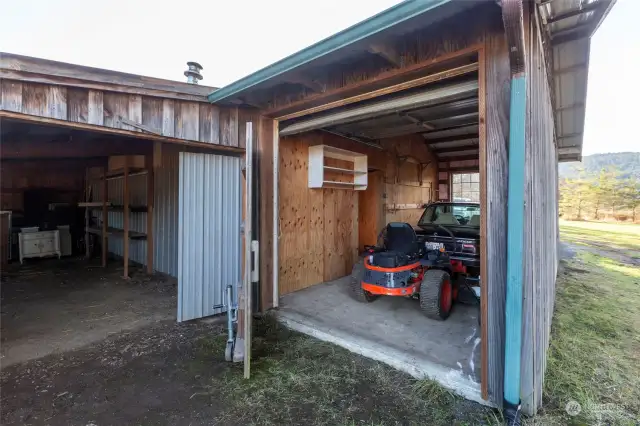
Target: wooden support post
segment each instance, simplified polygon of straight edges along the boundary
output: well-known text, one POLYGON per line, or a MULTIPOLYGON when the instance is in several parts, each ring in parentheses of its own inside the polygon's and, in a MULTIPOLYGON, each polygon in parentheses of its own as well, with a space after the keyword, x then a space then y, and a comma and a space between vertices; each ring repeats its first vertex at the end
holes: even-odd
POLYGON ((107 263, 108 243, 108 204, 109 206, 108 197, 108 186, 107 175, 108 167, 109 166, 105 165, 103 171, 103 176, 102 183, 103 187, 102 202, 102 230, 101 234, 102 238, 102 250, 101 254, 102 258, 102 266, 106 267, 107 263))
POLYGON ((125 280, 129 278, 129 221, 130 211, 129 188, 129 156, 125 156, 124 161, 123 193, 124 191, 123 200, 124 207, 123 212, 123 226, 124 228, 123 241, 124 275, 125 280))
MULTIPOLYGON (((85 207, 85 231, 84 235, 85 247, 85 258, 88 259, 90 258, 90 248, 89 241, 90 233, 89 235, 90 217, 90 211, 89 207, 85 207)), ((85 202, 90 202, 90 190, 91 186, 90 179, 90 169, 87 167, 85 177, 86 175, 85 188, 85 202)))
POLYGON ((481 290, 480 307, 481 367, 481 397, 485 400, 489 400, 489 351, 488 344, 489 340, 488 329, 489 321, 488 317, 489 295, 489 286, 494 284, 489 281, 487 250, 487 220, 489 200, 487 193, 487 161, 488 157, 487 148, 487 132, 486 123, 487 119, 486 102, 486 58, 484 49, 480 49, 478 55, 479 67, 478 71, 479 93, 478 97, 479 101, 479 173, 481 202, 480 207, 481 211, 480 218, 481 222, 480 233, 480 259, 481 263, 480 274, 481 290))
POLYGON ((246 162, 245 160, 245 169, 242 170, 241 176, 242 188, 241 194, 242 200, 242 218, 243 228, 240 236, 241 238, 241 246, 242 250, 241 255, 241 275, 239 284, 236 291, 238 308, 237 315, 237 325, 236 344, 238 348, 241 347, 242 351, 234 350, 233 362, 244 362, 244 357, 245 319, 245 306, 244 295, 246 264, 246 257, 247 253, 245 241, 245 237, 247 216, 246 214, 247 208, 247 203, 246 162))
MULTIPOLYGON (((154 171, 156 162, 155 155, 159 150, 154 147, 153 154, 147 155, 146 159, 147 177, 147 222, 146 226, 147 240, 147 273, 152 275, 154 268, 153 269, 154 250, 153 218, 154 212, 154 171)), ((155 145, 160 145, 160 142, 155 142, 155 145)))

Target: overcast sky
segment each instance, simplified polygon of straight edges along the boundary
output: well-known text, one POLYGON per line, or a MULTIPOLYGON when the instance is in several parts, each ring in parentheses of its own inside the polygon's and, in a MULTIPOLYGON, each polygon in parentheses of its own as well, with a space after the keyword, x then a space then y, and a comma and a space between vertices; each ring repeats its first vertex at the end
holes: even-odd
MULTIPOLYGON (((174 1, 130 0, 0 0, 0 50, 20 54, 162 78, 182 80, 187 61, 194 60, 204 65, 202 84, 221 87, 395 4, 398 0, 325 0, 318 2, 299 0, 174 1)), ((634 21, 640 14, 640 0, 619 0, 594 37, 591 52, 584 149, 584 155, 601 152, 640 151, 640 139, 632 127, 638 119, 640 52, 640 24, 634 21)))

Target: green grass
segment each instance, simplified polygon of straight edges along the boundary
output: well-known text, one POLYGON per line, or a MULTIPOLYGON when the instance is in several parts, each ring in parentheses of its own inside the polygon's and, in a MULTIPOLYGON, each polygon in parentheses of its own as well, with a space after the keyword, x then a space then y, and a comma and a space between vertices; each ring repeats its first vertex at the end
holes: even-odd
MULTIPOLYGON (((640 268, 591 252, 581 251, 575 258, 563 262, 563 271, 558 278, 555 310, 545 381, 543 410, 535 420, 537 424, 616 424, 627 425, 636 424, 640 414, 640 268), (582 412, 573 418, 566 413, 565 408, 568 401, 576 401, 582 405, 582 412)), ((632 249, 640 244, 639 226, 582 222, 562 222, 561 237, 570 239, 579 228, 582 232, 579 237, 583 244, 595 246, 604 242, 618 248, 632 249)))
POLYGON ((581 221, 568 221, 560 220, 560 231, 561 239, 568 242, 590 245, 600 247, 608 247, 626 252, 633 251, 640 251, 640 225, 634 224, 581 221))
MULTIPOLYGON (((499 416, 489 409, 458 397, 430 380, 417 380, 388 366, 357 356, 339 347, 284 329, 269 317, 258 323, 253 344, 251 379, 243 379, 241 366, 230 366, 214 380, 207 394, 210 398, 224 401, 224 413, 212 422, 216 424, 271 425, 277 424, 340 425, 393 425, 398 424, 421 425, 449 425, 500 424, 499 416)), ((200 356, 216 358, 221 356, 219 344, 206 342, 200 346, 205 352, 200 356)))

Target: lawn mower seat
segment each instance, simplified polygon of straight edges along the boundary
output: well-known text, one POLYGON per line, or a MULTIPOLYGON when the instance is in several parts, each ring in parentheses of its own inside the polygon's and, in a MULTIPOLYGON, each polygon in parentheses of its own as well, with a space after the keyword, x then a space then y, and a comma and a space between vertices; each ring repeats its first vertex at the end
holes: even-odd
POLYGON ((386 251, 373 254, 373 261, 374 265, 387 268, 393 268, 407 265, 411 261, 415 259, 419 253, 419 246, 416 233, 412 226, 407 223, 391 222, 386 226, 385 245, 386 251))

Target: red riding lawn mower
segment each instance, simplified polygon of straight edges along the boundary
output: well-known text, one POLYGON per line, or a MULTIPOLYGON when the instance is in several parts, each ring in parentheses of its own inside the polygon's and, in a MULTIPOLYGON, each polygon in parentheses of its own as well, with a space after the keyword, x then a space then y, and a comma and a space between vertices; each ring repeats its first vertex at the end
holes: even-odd
POLYGON ((382 245, 378 246, 367 246, 360 260, 353 266, 351 285, 351 295, 360 302, 372 302, 380 296, 399 296, 419 299, 421 311, 429 318, 442 321, 449 317, 454 303, 459 301, 479 303, 480 266, 479 253, 479 205, 469 203, 437 203, 427 206, 419 223, 418 233, 409 223, 390 222, 381 234, 382 245))

